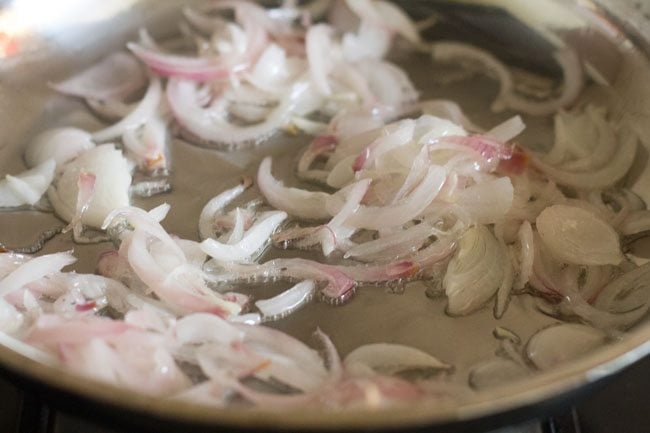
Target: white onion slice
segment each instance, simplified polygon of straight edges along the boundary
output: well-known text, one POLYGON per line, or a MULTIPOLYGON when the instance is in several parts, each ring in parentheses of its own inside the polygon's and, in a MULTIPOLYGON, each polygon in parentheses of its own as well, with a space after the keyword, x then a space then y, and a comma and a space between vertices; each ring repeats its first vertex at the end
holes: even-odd
POLYGON ((607 341, 607 337, 605 333, 597 329, 587 326, 579 324, 561 324, 549 327, 542 330, 533 335, 527 344, 526 349, 526 354, 529 360, 540 370, 548 370, 585 355, 601 346, 607 341))
POLYGON ((510 178, 504 177, 490 180, 474 185, 459 192, 457 198, 456 206, 462 210, 464 215, 468 216, 470 221, 479 224, 490 224, 503 220, 513 204, 514 190, 510 178))
POLYGON ((422 213, 437 196, 446 179, 447 172, 444 168, 437 166, 431 166, 423 180, 410 194, 400 201, 394 204, 382 207, 366 206, 360 206, 358 210, 347 221, 347 225, 357 228, 374 229, 374 230, 402 225, 414 219, 422 213))
POLYGON ((316 90, 322 94, 328 96, 332 93, 331 87, 328 82, 328 76, 335 65, 335 59, 333 58, 332 29, 327 25, 323 24, 319 24, 309 28, 307 33, 305 42, 306 46, 306 52, 310 68, 309 68, 311 79, 316 90))
POLYGON ((53 159, 49 159, 34 167, 15 176, 10 175, 6 175, 4 179, 0 180, 0 208, 5 207, 18 207, 26 204, 33 205, 38 202, 50 185, 54 177, 56 163, 53 159))
POLYGON ((72 160, 85 150, 95 147, 91 134, 80 129, 68 127, 47 130, 35 137, 28 145, 25 151, 25 161, 29 167, 34 167, 52 158, 56 163, 57 169, 61 167, 66 163, 72 160))
POLYGON ((316 286, 314 280, 306 280, 300 283, 272 298, 256 301, 255 305, 263 315, 265 320, 274 320, 285 317, 298 309, 311 300, 315 292, 316 286))
POLYGON ((185 316, 177 321, 173 328, 176 341, 182 345, 194 344, 215 343, 230 344, 238 341, 242 341, 245 335, 244 331, 234 326, 218 316, 212 314, 202 313, 193 313, 185 316))
POLYGON ((434 233, 434 229, 427 223, 422 223, 406 229, 397 231, 389 236, 382 236, 377 239, 362 243, 355 246, 346 251, 344 258, 352 257, 358 260, 369 261, 378 261, 385 257, 386 253, 393 255, 394 247, 407 246, 407 250, 417 249, 422 244, 434 233))
POLYGON ((201 249, 211 257, 221 262, 250 262, 255 254, 268 244, 271 235, 288 216, 285 212, 279 211, 271 211, 265 214, 262 214, 251 228, 245 232, 241 240, 235 244, 224 244, 210 238, 204 240, 201 244, 201 249))
POLYGON ((274 178, 271 172, 271 167, 272 161, 270 157, 266 157, 259 166, 257 180, 258 187, 268 202, 274 207, 284 211, 293 216, 304 219, 315 220, 324 220, 331 216, 326 207, 327 200, 331 197, 329 194, 321 192, 313 192, 295 188, 290 188, 286 187, 279 181, 274 178))
POLYGON ((160 79, 153 76, 150 80, 149 86, 143 98, 131 113, 115 124, 94 133, 91 138, 97 142, 105 142, 122 136, 126 130, 139 127, 144 124, 153 117, 160 104, 162 97, 162 85, 160 79))
POLYGON ((264 121, 253 125, 240 126, 230 123, 213 111, 203 108, 198 101, 198 88, 196 82, 171 77, 167 85, 167 94, 170 107, 175 117, 184 129, 203 142, 227 145, 240 145, 247 142, 256 143, 269 136, 281 127, 289 123, 294 109, 310 88, 309 83, 304 81, 297 81, 280 101, 276 107, 272 109, 264 121))
POLYGON ((619 135, 620 145, 613 157, 604 166, 595 168, 588 171, 575 172, 558 168, 536 158, 532 161, 534 165, 559 184, 570 186, 581 189, 592 190, 604 189, 613 186, 627 174, 635 160, 637 151, 638 139, 636 135, 632 131, 623 130, 619 135))
POLYGON ((484 225, 477 225, 467 230, 460 241, 458 250, 450 262, 443 283, 448 302, 447 313, 454 315, 466 315, 482 307, 488 300, 494 296, 503 283, 505 274, 504 270, 509 261, 499 243, 489 230, 484 225))
POLYGON ((48 196, 57 214, 68 222, 72 221, 75 211, 78 193, 78 183, 79 175, 83 172, 94 175, 96 179, 94 194, 87 209, 82 218, 82 224, 97 228, 101 227, 104 220, 109 213, 117 208, 128 206, 129 202, 129 189, 131 182, 131 176, 129 164, 120 151, 116 150, 112 144, 104 144, 86 151, 65 167, 61 176, 54 186, 48 191, 48 196))
POLYGON ((344 359, 344 366, 349 373, 356 376, 363 376, 378 374, 392 375, 407 370, 448 370, 452 367, 447 365, 431 355, 421 350, 398 344, 380 343, 362 345, 349 353, 344 359))
POLYGON ((50 274, 60 271, 60 269, 75 262, 76 258, 69 252, 46 255, 34 258, 26 262, 0 280, 0 297, 3 297, 14 291, 19 289, 30 283, 50 274))
POLYGON ((198 225, 200 238, 205 239, 212 237, 214 233, 213 222, 216 217, 222 214, 225 207, 238 197, 252 185, 252 179, 245 177, 238 185, 219 194, 206 203, 201 212, 198 225))
POLYGON ((553 205, 543 210, 537 218, 536 225, 541 238, 552 254, 562 262, 580 265, 617 265, 624 259, 620 247, 618 236, 612 227, 592 213, 584 209, 566 205, 553 205))
POLYGON ((525 130, 526 126, 520 116, 515 116, 493 128, 484 134, 490 137, 499 142, 505 143, 511 140, 520 134, 525 130))
POLYGON ((534 239, 531 223, 525 220, 520 227, 517 235, 520 248, 520 256, 519 260, 520 268, 513 288, 518 291, 523 290, 528 282, 533 271, 534 253, 534 239))

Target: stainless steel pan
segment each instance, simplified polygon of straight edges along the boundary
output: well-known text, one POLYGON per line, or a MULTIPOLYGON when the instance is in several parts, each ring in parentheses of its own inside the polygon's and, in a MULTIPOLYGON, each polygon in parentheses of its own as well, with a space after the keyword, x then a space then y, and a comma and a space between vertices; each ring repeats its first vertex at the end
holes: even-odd
MULTIPOLYGON (((441 432, 483 429, 542 415, 570 401, 650 352, 650 324, 646 320, 617 341, 586 357, 547 372, 482 393, 456 404, 434 405, 430 403, 376 411, 358 409, 334 413, 312 409, 295 412, 233 408, 221 410, 156 399, 86 380, 34 360, 19 351, 0 344, 0 368, 49 399, 72 410, 153 431, 173 431, 191 426, 192 431, 215 431, 221 428, 248 430, 382 430, 439 428, 441 432)), ((138 27, 145 25, 158 37, 172 34, 180 3, 170 0, 114 0, 110 2, 14 0, 0 3, 0 174, 22 168, 22 145, 38 131, 63 122, 86 122, 84 106, 53 94, 46 82, 62 79, 134 38, 138 27)), ((423 17, 432 13, 444 18, 429 36, 463 38, 479 43, 517 67, 553 77, 555 71, 549 58, 549 32, 571 41, 612 83, 611 90, 616 94, 611 109, 634 120, 650 142, 650 67, 646 56, 650 53, 650 9, 645 2, 603 0, 597 4, 578 0, 492 1, 418 1, 400 2, 414 14, 423 17), (617 43, 604 43, 595 27, 617 36, 617 43)), ((276 326, 305 340, 318 325, 330 335, 343 354, 365 342, 396 341, 422 348, 455 365, 457 377, 466 377, 469 366, 494 354, 495 342, 490 333, 497 324, 514 329, 524 338, 553 320, 529 308, 523 298, 514 301, 506 317, 495 323, 490 308, 459 320, 442 315, 443 300, 422 302, 421 291, 407 290, 401 296, 376 289, 363 290, 352 303, 339 309, 316 303, 276 326)), ((290 163, 292 151, 304 139, 274 141, 251 152, 228 154, 202 149, 177 140, 173 147, 174 193, 146 201, 146 207, 169 201, 173 210, 165 225, 181 237, 194 238, 196 229, 186 217, 199 214, 202 204, 242 172, 253 170, 262 155, 272 153, 290 163)), ((445 95, 459 100, 477 120, 488 124, 499 119, 487 111, 488 97, 495 85, 488 80, 474 80, 471 84, 443 87, 431 82, 429 69, 420 62, 412 69, 414 82, 429 95, 445 95)), ((32 243, 40 230, 61 224, 53 215, 33 212, 0 213, 0 242, 9 247, 32 243)), ((46 251, 76 248, 80 270, 92 271, 100 247, 78 247, 62 235, 46 246, 46 251)), ((650 175, 642 153, 636 174, 630 180, 635 191, 650 204, 650 175)), ((535 131, 548 131, 549 122, 533 122, 528 138, 535 139, 535 131)))

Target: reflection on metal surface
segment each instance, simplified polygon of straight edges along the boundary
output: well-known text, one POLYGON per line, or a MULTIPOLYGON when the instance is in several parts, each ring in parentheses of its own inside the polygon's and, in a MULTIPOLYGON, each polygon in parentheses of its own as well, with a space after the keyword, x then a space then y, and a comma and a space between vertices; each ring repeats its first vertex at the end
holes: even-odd
POLYGON ((88 7, 88 0, 67 0, 51 1, 29 0, 15 0, 0 10, 0 59, 14 56, 20 51, 22 39, 32 35, 47 36, 56 32, 60 32, 72 26, 91 23, 109 19, 126 10, 135 4, 138 0, 113 0, 105 2, 93 2, 92 7, 88 7))
MULTIPOLYGON (((77 378, 26 360, 0 347, 0 362, 51 386, 70 390, 106 403, 179 419, 217 423, 231 422, 243 426, 263 425, 339 427, 353 425, 394 427, 401 422, 422 424, 477 417, 536 403, 572 391, 594 379, 613 373, 650 350, 644 342, 650 334, 647 326, 636 330, 625 339, 590 358, 502 390, 449 410, 439 407, 414 407, 405 412, 351 413, 332 415, 312 412, 295 413, 289 418, 276 413, 206 410, 193 406, 172 405, 162 400, 147 400, 135 394, 94 383, 81 385, 77 378)), ((0 58, 11 56, 19 62, 24 59, 20 49, 21 38, 58 32, 63 32, 77 43, 74 51, 64 53, 61 46, 47 46, 47 59, 29 64, 16 64, 10 75, 27 90, 20 94, 18 85, 9 86, 0 100, 0 129, 3 139, 0 145, 0 165, 7 166, 21 157, 18 148, 35 130, 55 122, 54 118, 70 108, 44 89, 38 94, 32 90, 47 81, 52 70, 67 72, 79 67, 71 61, 88 62, 105 52, 106 38, 123 35, 142 25, 144 5, 148 6, 146 18, 172 5, 170 1, 151 2, 132 0, 118 0, 91 3, 79 0, 16 0, 0 11, 0 58), (104 35, 88 34, 88 38, 76 38, 72 27, 104 20, 113 30, 104 35), (140 7, 139 11, 129 10, 132 5, 140 7), (118 16, 121 11, 128 11, 124 17, 118 16), (124 23, 133 19, 133 25, 124 23)), ((402 331, 412 340, 441 351, 448 350, 443 356, 463 364, 492 353, 493 349, 489 334, 493 325, 491 312, 466 318, 460 328, 443 317, 434 317, 437 304, 424 305, 419 298, 378 293, 361 294, 354 304, 337 311, 338 319, 332 319, 332 311, 317 305, 310 312, 281 325, 299 332, 311 333, 314 322, 333 333, 347 351, 356 344, 350 328, 368 334, 374 331, 369 320, 359 324, 360 307, 365 317, 401 324, 382 330, 382 338, 399 338, 402 331), (399 303, 398 308, 386 312, 388 301, 399 303), (420 332, 423 324, 432 330, 430 335, 420 332)), ((170 227, 181 237, 194 236, 195 228, 187 225, 186 216, 197 211, 210 193, 230 177, 240 173, 224 160, 241 162, 242 155, 223 155, 177 144, 175 160, 178 166, 205 167, 207 163, 220 176, 209 185, 196 169, 179 183, 178 193, 168 197, 176 209, 184 209, 170 215, 170 227)), ((645 58, 638 58, 638 63, 627 60, 614 86, 626 101, 619 111, 629 114, 639 113, 639 128, 646 127, 647 111, 639 87, 644 88, 648 69, 645 58)), ((533 328, 550 319, 529 313, 523 304, 517 313, 513 310, 502 322, 506 325, 533 328)), ((454 96, 474 103, 473 109, 479 111, 483 108, 476 104, 483 83, 474 79, 470 85, 457 86, 454 96)), ((42 225, 47 216, 30 219, 30 215, 15 217, 4 215, 0 217, 0 227, 42 225)), ((520 14, 532 14, 549 1, 511 2, 519 5, 520 14)), ((84 250, 85 266, 93 267, 95 254, 92 250, 84 250)), ((647 183, 638 182, 639 195, 650 193, 647 183)), ((430 71, 419 71, 421 83, 430 82, 430 71)), ((570 24, 583 21, 573 16, 561 21, 570 24)), ((153 31, 167 30, 158 22, 153 31)), ((246 155, 244 166, 254 159, 246 155)), ((531 39, 521 38, 530 48, 531 39)), ((497 25, 496 33, 505 30, 497 25)), ((529 16, 527 23, 537 19, 529 16)), ((264 152, 274 151, 267 147, 264 152)))

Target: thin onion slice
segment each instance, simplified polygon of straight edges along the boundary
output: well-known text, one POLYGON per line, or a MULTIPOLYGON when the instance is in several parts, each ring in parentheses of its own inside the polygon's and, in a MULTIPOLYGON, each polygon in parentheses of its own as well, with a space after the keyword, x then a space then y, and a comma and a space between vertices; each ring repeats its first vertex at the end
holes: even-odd
POLYGON ((580 265, 605 265, 609 264, 618 265, 623 259, 618 236, 612 227, 592 213, 584 209, 566 205, 554 205, 542 210, 536 221, 536 226, 542 240, 552 254, 562 262, 580 265))
POLYGON ((393 375, 402 371, 415 370, 449 370, 451 366, 442 362, 431 355, 421 350, 399 344, 381 343, 362 345, 349 353, 344 359, 344 365, 347 371, 352 374, 358 376, 379 374, 393 375))
POLYGON ((285 317, 298 309, 308 302, 313 296, 316 286, 314 281, 310 280, 306 280, 272 298, 256 301, 255 306, 259 309, 263 316, 264 320, 276 320, 285 317))

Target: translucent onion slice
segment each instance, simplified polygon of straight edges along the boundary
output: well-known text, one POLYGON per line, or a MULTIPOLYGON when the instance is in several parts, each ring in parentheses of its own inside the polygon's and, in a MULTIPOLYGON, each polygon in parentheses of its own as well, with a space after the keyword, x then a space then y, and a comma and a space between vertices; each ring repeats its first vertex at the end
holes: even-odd
POLYGON ((317 220, 325 220, 331 216, 327 209, 326 204, 328 200, 331 196, 328 193, 307 191, 302 189, 285 187, 282 183, 274 178, 271 172, 272 159, 268 157, 263 160, 258 169, 257 184, 265 198, 273 207, 284 211, 291 215, 304 219, 317 220))
POLYGON ((549 327, 542 330, 533 335, 527 344, 526 349, 526 354, 529 360, 540 370, 547 370, 562 365, 571 360, 579 358, 601 346, 607 341, 607 335, 602 331, 585 325, 577 324, 562 324, 549 327))
POLYGON ((199 233, 201 239, 206 239, 214 236, 214 232, 213 223, 215 218, 223 214, 224 208, 238 197, 252 185, 252 179, 245 176, 237 186, 224 191, 216 196, 206 203, 201 212, 198 225, 199 233))
POLYGON ((482 182, 465 189, 459 192, 457 198, 456 206, 462 210, 462 214, 472 222, 480 224, 490 224, 503 220, 510 209, 514 198, 514 190, 510 178, 504 177, 482 182))
POLYGON ((77 259, 69 252, 46 255, 34 258, 26 262, 0 280, 0 297, 4 297, 10 293, 19 289, 30 283, 48 275, 59 271, 64 267, 74 263, 77 259))
POLYGON ((170 107, 176 119, 185 130, 202 142, 230 146, 237 146, 248 143, 257 143, 266 138, 282 127, 289 123, 295 108, 303 96, 307 95, 310 88, 309 82, 303 81, 297 81, 262 122, 249 125, 239 125, 229 122, 213 110, 204 108, 201 104, 199 98, 199 89, 196 82, 171 77, 167 85, 167 95, 170 107))
POLYGON ((648 302, 648 296, 650 293, 650 264, 646 264, 625 273, 619 277, 611 281, 602 288, 595 301, 594 306, 604 311, 616 313, 634 312, 638 313, 639 319, 650 307, 650 302, 648 302))
POLYGON ((437 166, 431 166, 423 180, 410 194, 398 202, 391 205, 381 207, 371 206, 360 206, 357 212, 347 220, 347 224, 352 227, 378 230, 390 227, 400 226, 412 220, 421 214, 437 196, 446 180, 447 172, 444 168, 437 166))
POLYGON ((482 225, 477 225, 467 230, 460 241, 458 250, 450 262, 443 283, 448 302, 447 313, 454 315, 466 315, 482 307, 489 299, 493 297, 503 283, 505 266, 509 260, 500 244, 488 229, 482 225))
POLYGON ((482 390, 490 388, 495 388, 510 383, 515 380, 525 378, 530 372, 520 364, 510 359, 505 359, 495 358, 484 362, 472 368, 469 374, 469 384, 471 388, 478 390, 482 390))
POLYGON ((310 76, 316 90, 323 95, 329 96, 332 92, 331 87, 328 81, 328 75, 335 66, 335 62, 333 57, 332 30, 330 26, 323 24, 319 24, 309 28, 307 33, 305 42, 306 46, 306 52, 309 63, 310 76))
POLYGON ((180 345, 214 343, 231 344, 231 343, 243 340, 245 334, 243 330, 238 328, 216 315, 205 313, 193 313, 185 316, 177 321, 173 328, 176 342, 180 345))
POLYGON ((433 356, 421 350, 399 344, 381 343, 362 345, 349 353, 344 359, 344 366, 349 373, 356 376, 365 376, 377 374, 393 375, 402 371, 415 370, 449 370, 451 366, 442 362, 433 356))
POLYGON ((61 176, 54 186, 48 190, 48 196, 57 214, 68 222, 72 221, 75 211, 78 193, 78 179, 82 172, 94 175, 96 179, 94 193, 89 205, 82 218, 82 224, 98 228, 101 227, 104 220, 112 210, 129 205, 130 200, 129 195, 129 189, 131 182, 131 176, 129 164, 120 151, 115 149, 112 144, 105 144, 86 151, 65 167, 61 176))
POLYGON ((255 254, 268 244, 271 236, 288 215, 282 211, 271 211, 260 216, 258 221, 248 230, 244 234, 241 240, 234 244, 225 244, 210 238, 204 240, 201 244, 201 249, 207 254, 218 261, 225 262, 249 262, 253 259, 255 254))
POLYGON ((536 221, 536 226, 542 240, 552 255, 562 262, 579 265, 605 265, 609 264, 618 265, 623 259, 618 236, 612 227, 592 213, 582 208, 565 205, 554 205, 542 210, 536 221))
POLYGON ((263 315, 265 320, 275 320, 285 317, 298 309, 311 300, 315 292, 316 286, 314 280, 306 280, 295 285, 289 289, 272 298, 256 301, 255 305, 263 315))
POLYGON ((498 142, 505 143, 511 140, 520 134, 525 130, 526 126, 520 116, 515 116, 493 128, 484 134, 492 138, 498 142))
POLYGON ((636 135, 630 131, 624 130, 619 134, 620 146, 614 155, 605 165, 585 171, 578 172, 555 167, 537 158, 532 159, 532 163, 552 179, 559 184, 587 190, 599 190, 613 186, 627 174, 635 160, 637 151, 638 139, 636 135))
POLYGON ((520 268, 513 288, 516 290, 523 290, 528 282, 533 271, 534 253, 534 238, 531 224, 527 221, 524 221, 520 227, 517 236, 520 248, 519 262, 520 268))
POLYGON ((94 133, 91 138, 97 142, 105 142, 122 136, 126 130, 139 127, 145 123, 154 116, 160 104, 162 97, 162 85, 159 78, 153 77, 150 82, 146 93, 143 98, 135 108, 125 117, 115 124, 94 133))

